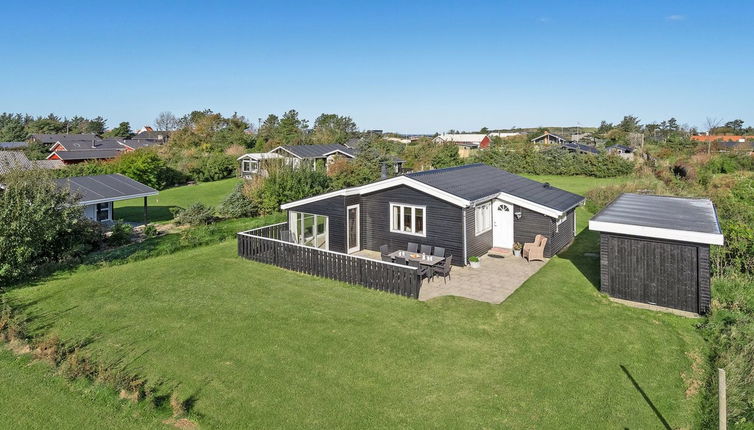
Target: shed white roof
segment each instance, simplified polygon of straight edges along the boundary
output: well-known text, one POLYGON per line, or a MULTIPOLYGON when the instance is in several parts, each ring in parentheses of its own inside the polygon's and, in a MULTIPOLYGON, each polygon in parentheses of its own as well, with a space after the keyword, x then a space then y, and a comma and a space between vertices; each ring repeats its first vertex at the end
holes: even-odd
POLYGON ((237 158, 237 160, 248 159, 255 160, 272 159, 283 158, 282 156, 276 153, 247 153, 237 158))
POLYGON ((447 142, 460 143, 469 143, 480 144, 483 139, 489 135, 485 134, 459 133, 457 134, 445 133, 437 136, 435 139, 440 140, 447 142))

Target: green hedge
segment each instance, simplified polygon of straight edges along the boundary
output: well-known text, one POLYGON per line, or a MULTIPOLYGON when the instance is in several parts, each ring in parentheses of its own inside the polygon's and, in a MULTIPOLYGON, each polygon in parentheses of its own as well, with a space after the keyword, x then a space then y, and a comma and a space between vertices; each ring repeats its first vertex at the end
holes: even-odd
POLYGON ((532 149, 528 151, 517 151, 504 148, 495 148, 485 151, 480 151, 473 157, 472 161, 485 163, 513 173, 522 174, 549 175, 579 175, 603 178, 608 177, 624 176, 632 173, 634 169, 634 163, 615 155, 599 154, 582 154, 574 153, 561 149, 550 149, 539 151, 532 149))

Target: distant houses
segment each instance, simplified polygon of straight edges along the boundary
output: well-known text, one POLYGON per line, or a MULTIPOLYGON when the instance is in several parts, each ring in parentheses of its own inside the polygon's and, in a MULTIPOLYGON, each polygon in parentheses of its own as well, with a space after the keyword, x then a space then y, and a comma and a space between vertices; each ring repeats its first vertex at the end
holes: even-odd
POLYGON ((436 136, 433 141, 440 144, 445 143, 453 143, 459 146, 459 157, 466 158, 472 155, 479 150, 489 148, 491 141, 489 134, 475 133, 446 133, 436 136))
POLYGON ((21 151, 16 151, 4 150, 0 152, 0 175, 6 174, 15 169, 21 170, 44 169, 55 169, 63 167, 63 162, 58 160, 31 160, 21 151))
POLYGON ((94 134, 32 134, 28 141, 48 145, 50 153, 47 157, 48 160, 58 160, 65 164, 74 164, 87 161, 106 160, 112 159, 124 152, 129 152, 142 148, 162 144, 168 141, 170 132, 156 131, 146 126, 130 139, 116 138, 103 139, 94 134))
POLYGON ((532 139, 531 138, 531 142, 538 144, 562 145, 570 141, 556 134, 552 133, 546 131, 545 133, 532 139))

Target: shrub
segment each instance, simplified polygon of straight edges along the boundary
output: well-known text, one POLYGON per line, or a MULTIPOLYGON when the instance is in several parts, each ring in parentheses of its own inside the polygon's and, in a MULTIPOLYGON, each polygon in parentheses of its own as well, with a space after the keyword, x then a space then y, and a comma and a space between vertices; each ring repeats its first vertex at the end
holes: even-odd
POLYGON ((251 200, 244 194, 244 184, 240 182, 231 193, 227 195, 218 208, 218 212, 223 216, 232 218, 249 217, 253 216, 257 213, 257 209, 251 200))
POLYGON ((280 204, 301 199, 326 192, 330 187, 330 178, 320 170, 315 171, 303 168, 294 169, 287 167, 282 167, 268 170, 268 178, 258 178, 251 184, 250 197, 261 214, 269 214, 279 211, 280 204))
POLYGON ((226 178, 234 174, 237 167, 236 162, 234 158, 223 153, 210 153, 200 159, 197 165, 191 169, 190 174, 193 179, 201 182, 214 181, 226 178))
POLYGON ((59 187, 42 171, 15 171, 5 175, 3 181, 6 188, 0 195, 0 285, 7 285, 38 273, 43 267, 78 258, 96 247, 101 240, 101 230, 91 222, 84 219, 82 209, 77 202, 77 198, 59 187))
POLYGON ((196 202, 186 208, 172 208, 175 223, 179 225, 183 224, 192 225, 205 225, 214 222, 215 218, 214 213, 214 209, 200 202, 196 202))
POLYGON ((107 239, 108 244, 112 246, 119 246, 127 244, 131 242, 131 238, 133 230, 132 226, 126 223, 121 220, 115 222, 110 231, 110 235, 107 239))
POLYGON ((144 228, 143 233, 145 236, 150 238, 158 235, 158 231, 154 224, 147 224, 144 228))
POLYGON ((635 166, 633 162, 614 155, 610 155, 602 153, 597 155, 572 153, 558 148, 547 149, 540 151, 535 151, 530 148, 522 149, 509 149, 503 146, 479 152, 473 157, 473 161, 486 163, 510 172, 519 174, 556 175, 580 175, 598 177, 607 177, 624 176, 632 173, 635 166))
POLYGON ((116 171, 144 184, 157 189, 163 189, 168 185, 173 185, 180 176, 166 165, 165 161, 149 148, 147 148, 122 154, 114 162, 116 171))
POLYGON ((635 182, 625 183, 599 187, 590 190, 585 193, 586 200, 586 209, 592 213, 596 213, 614 200, 623 193, 629 193, 646 192, 654 194, 664 194, 665 188, 662 184, 655 181, 637 181, 635 182))

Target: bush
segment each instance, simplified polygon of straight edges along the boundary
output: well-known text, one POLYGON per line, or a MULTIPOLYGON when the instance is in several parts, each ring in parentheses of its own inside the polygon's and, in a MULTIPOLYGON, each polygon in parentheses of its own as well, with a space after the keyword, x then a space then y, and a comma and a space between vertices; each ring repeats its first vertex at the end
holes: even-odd
POLYGON ((173 185, 181 180, 181 175, 172 169, 168 168, 164 160, 159 157, 157 153, 147 148, 122 154, 114 161, 115 165, 115 171, 156 189, 163 189, 169 185, 173 185))
POLYGON ((223 216, 231 218, 249 217, 253 216, 257 213, 257 209, 251 200, 244 194, 244 184, 242 183, 237 185, 231 193, 227 195, 218 208, 218 212, 223 216))
POLYGON ((193 179, 201 182, 214 181, 226 178, 234 174, 237 168, 236 159, 223 153, 211 153, 199 159, 198 165, 192 168, 189 173, 193 179))
POLYGON ((214 209, 200 202, 197 202, 184 209, 182 208, 172 208, 175 223, 179 225, 185 224, 190 225, 204 225, 209 224, 215 221, 214 209))
POLYGON ((130 243, 133 230, 132 226, 126 223, 121 220, 117 220, 111 229, 110 235, 107 239, 108 244, 112 246, 121 246, 130 243))
POLYGON ((597 155, 572 153, 562 149, 557 148, 535 151, 530 148, 516 150, 503 147, 497 147, 484 151, 480 151, 473 157, 473 161, 485 163, 513 173, 521 174, 552 175, 580 175, 604 178, 629 175, 634 171, 635 163, 615 155, 610 155, 602 153, 597 155))
POLYGON ((614 200, 620 195, 624 193, 633 193, 642 192, 654 194, 662 194, 666 191, 663 184, 653 181, 639 181, 599 187, 590 190, 585 193, 586 201, 585 207, 589 211, 594 214, 606 206, 614 200))
POLYGON ((261 214, 269 214, 279 211, 281 204, 301 199, 326 192, 330 187, 330 178, 323 172, 303 168, 293 169, 286 166, 274 169, 269 169, 267 178, 258 178, 251 184, 250 196, 255 206, 261 214))
POLYGON ((7 285, 37 274, 44 267, 77 259, 98 246, 102 238, 99 226, 92 222, 84 219, 82 209, 78 204, 76 197, 61 189, 50 179, 47 172, 39 171, 15 171, 6 175, 3 179, 6 189, 0 193, 0 285, 7 285))
POLYGON ((154 237, 158 235, 158 231, 154 224, 146 224, 144 228, 143 233, 145 236, 149 238, 154 237))

